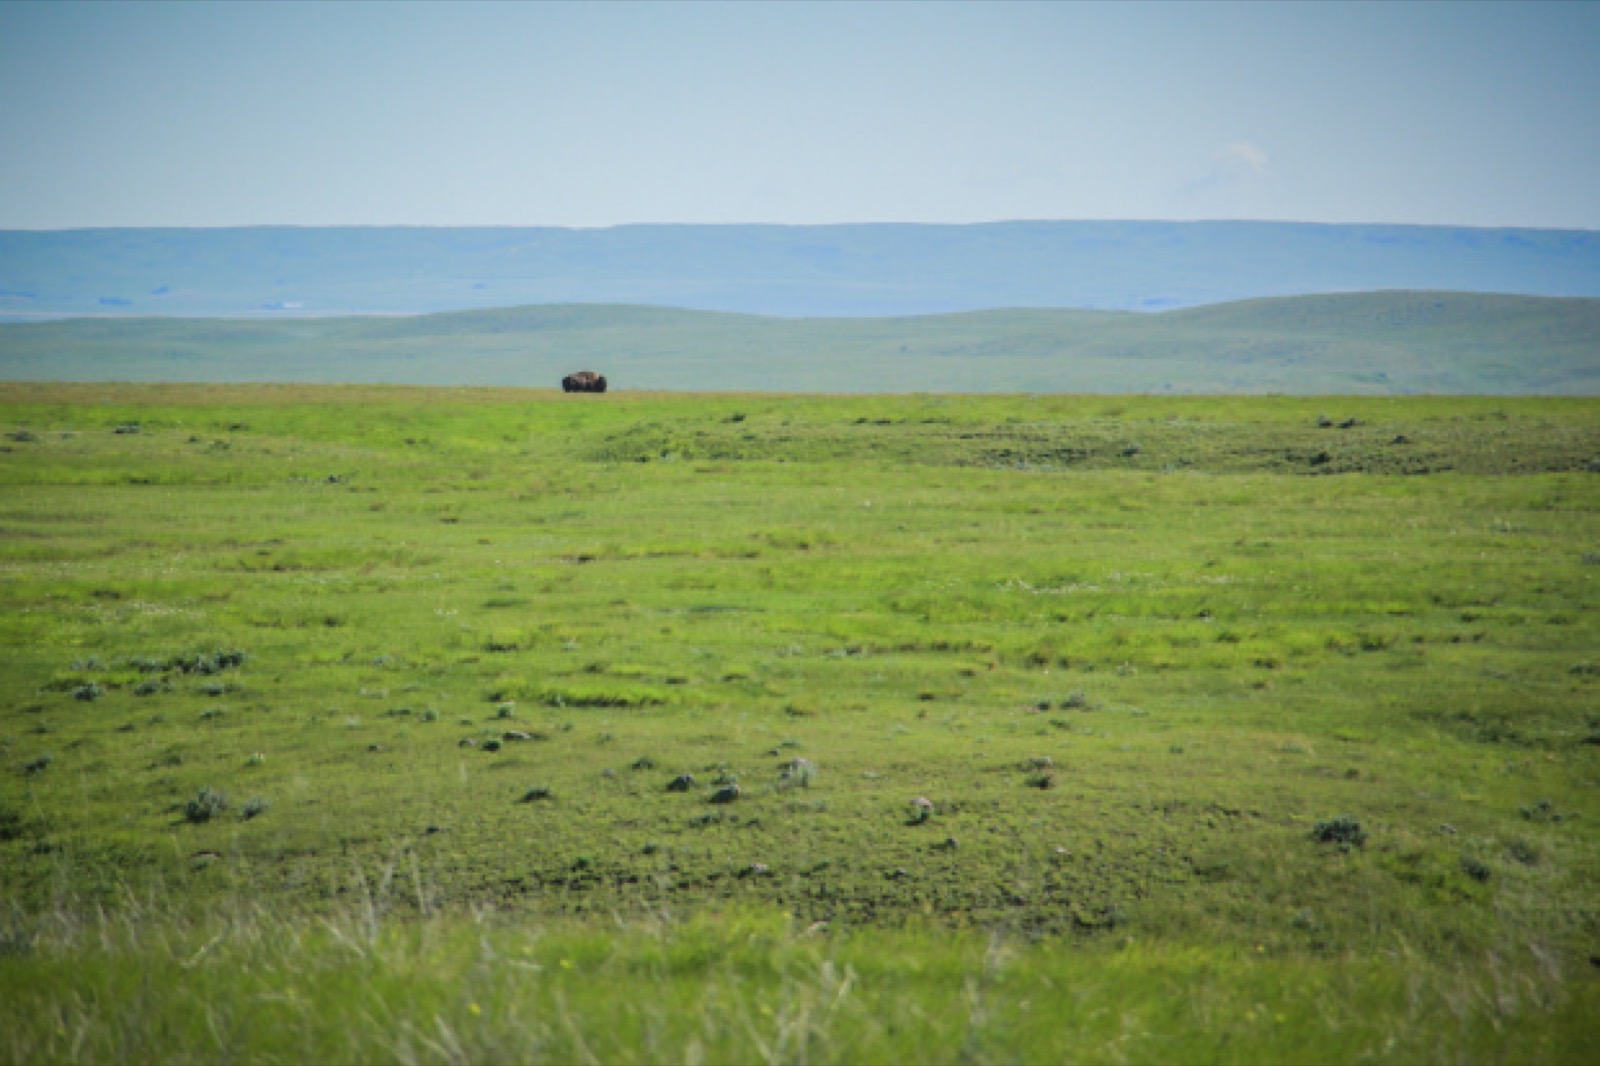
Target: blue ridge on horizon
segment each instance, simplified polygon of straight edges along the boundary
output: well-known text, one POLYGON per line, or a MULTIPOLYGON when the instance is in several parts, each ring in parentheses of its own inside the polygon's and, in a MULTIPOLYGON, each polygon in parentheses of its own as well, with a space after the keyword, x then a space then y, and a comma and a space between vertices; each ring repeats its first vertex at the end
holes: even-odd
POLYGON ((1186 222, 1019 221, 966 224, 885 223, 826 226, 643 224, 592 230, 502 227, 287 227, 0 231, 0 316, 33 318, 105 314, 220 317, 423 313, 535 304, 622 303, 797 317, 872 317, 1022 307, 1150 311, 1199 306, 1260 297, 1379 290, 1436 290, 1546 296, 1600 296, 1600 235, 1591 231, 1226 221, 1186 222))

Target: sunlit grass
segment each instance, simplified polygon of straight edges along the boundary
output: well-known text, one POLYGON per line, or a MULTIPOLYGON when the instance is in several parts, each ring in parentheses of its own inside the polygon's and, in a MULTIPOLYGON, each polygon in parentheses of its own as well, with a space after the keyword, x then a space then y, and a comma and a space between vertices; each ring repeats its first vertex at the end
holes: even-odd
POLYGON ((151 916, 51 924, 27 958, 0 959, 0 982, 10 1019, 0 1049, 6 1061, 402 1061, 710 1062, 1317 1061, 1587 1061, 1594 1049, 1595 983, 1507 967, 1491 957, 1475 968, 1443 967, 1397 939, 1374 958, 1288 959, 1256 949, 1140 943, 1064 944, 919 926, 894 932, 807 927, 772 911, 726 911, 686 921, 509 923, 482 916, 389 921, 368 907, 310 923, 245 909, 190 924, 151 916))
POLYGON ((6 902, 7 1060, 536 1059, 577 1060, 1506 1059, 1592 1059, 1596 753, 1599 418, 1586 401, 952 397, 564 396, 461 390, 5 386, 0 419, 32 434, 0 451, 0 880, 6 902), (1313 838, 1319 824, 1359 822, 1361 841, 1313 838), (186 816, 206 790, 226 801, 202 819, 186 816), (813 768, 804 788, 786 770, 797 757, 813 768))

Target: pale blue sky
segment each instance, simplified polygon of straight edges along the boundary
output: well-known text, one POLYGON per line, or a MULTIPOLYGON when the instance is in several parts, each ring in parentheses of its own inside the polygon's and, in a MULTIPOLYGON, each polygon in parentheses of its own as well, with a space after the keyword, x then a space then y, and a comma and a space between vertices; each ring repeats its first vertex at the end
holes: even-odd
POLYGON ((1105 4, 1003 3, 769 3, 470 3, 0 3, 0 228, 379 224, 600 226, 639 222, 825 222, 1240 218, 1600 229, 1600 3, 1105 4))

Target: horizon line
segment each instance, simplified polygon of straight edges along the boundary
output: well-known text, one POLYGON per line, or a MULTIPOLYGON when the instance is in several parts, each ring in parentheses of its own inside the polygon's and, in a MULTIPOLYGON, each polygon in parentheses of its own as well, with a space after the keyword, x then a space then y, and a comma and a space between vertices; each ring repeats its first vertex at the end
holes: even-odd
POLYGON ((1263 218, 1003 218, 967 222, 896 220, 841 222, 773 222, 751 221, 729 222, 637 221, 588 226, 509 223, 283 223, 279 222, 184 225, 97 225, 54 227, 0 226, 0 234, 59 234, 105 232, 270 230, 538 230, 586 233, 645 228, 715 228, 826 229, 888 227, 963 228, 1017 225, 1225 225, 1345 228, 1437 229, 1600 234, 1600 228, 1577 226, 1368 221, 1348 222, 1263 218))

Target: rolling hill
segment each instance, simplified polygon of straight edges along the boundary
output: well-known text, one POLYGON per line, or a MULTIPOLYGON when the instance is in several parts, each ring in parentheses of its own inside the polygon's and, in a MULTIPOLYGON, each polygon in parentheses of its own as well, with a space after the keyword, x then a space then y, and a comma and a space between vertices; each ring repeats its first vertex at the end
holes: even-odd
POLYGON ((1253 300, 1152 314, 1054 309, 1004 310, 886 318, 793 319, 625 305, 554 305, 411 316, 246 320, 129 317, 0 325, 0 379, 81 381, 312 382, 552 386, 579 366, 598 369, 621 389, 811 392, 1363 393, 1600 394, 1600 300, 1431 292, 1382 292, 1253 300))

